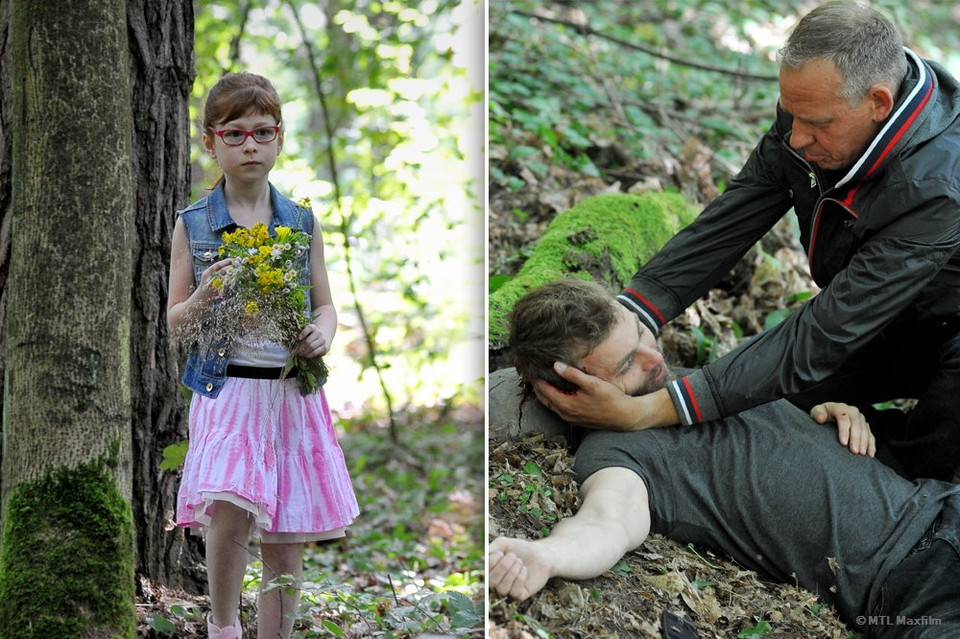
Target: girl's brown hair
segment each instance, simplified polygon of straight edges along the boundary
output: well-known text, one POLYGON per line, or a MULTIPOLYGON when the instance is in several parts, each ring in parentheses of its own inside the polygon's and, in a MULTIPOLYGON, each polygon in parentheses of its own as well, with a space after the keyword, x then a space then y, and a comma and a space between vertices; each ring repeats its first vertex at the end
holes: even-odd
POLYGON ((210 91, 204 109, 202 124, 203 133, 208 134, 209 128, 240 117, 250 112, 267 115, 275 118, 278 123, 282 122, 281 109, 281 102, 277 91, 269 80, 253 73, 243 72, 225 74, 210 91))

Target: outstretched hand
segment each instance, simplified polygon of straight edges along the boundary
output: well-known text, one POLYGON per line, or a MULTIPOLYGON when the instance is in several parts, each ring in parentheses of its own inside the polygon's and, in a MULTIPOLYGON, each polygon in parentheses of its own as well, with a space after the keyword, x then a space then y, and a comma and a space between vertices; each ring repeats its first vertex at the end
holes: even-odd
POLYGON ((849 448, 852 453, 874 457, 876 452, 876 440, 865 417, 856 407, 841 403, 827 402, 813 407, 810 412, 814 420, 821 424, 832 421, 837 424, 839 444, 849 448))
POLYGON ((500 595, 507 596, 519 601, 523 601, 542 589, 551 576, 550 558, 548 553, 542 550, 538 545, 530 541, 503 537, 499 537, 489 544, 488 561, 489 568, 488 577, 491 589, 500 595))

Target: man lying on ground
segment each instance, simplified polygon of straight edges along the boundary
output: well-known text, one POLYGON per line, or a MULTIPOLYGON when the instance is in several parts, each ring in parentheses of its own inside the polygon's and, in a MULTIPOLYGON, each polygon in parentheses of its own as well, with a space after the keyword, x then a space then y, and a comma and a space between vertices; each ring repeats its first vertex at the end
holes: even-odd
MULTIPOLYGON (((866 454, 856 455, 837 444, 835 433, 820 424, 824 416, 857 418, 856 409, 840 404, 820 405, 813 410, 816 420, 782 399, 706 424, 630 432, 590 431, 576 452, 575 467, 581 487, 582 506, 576 515, 559 522, 548 537, 535 541, 500 537, 489 544, 489 579, 492 591, 521 600, 541 590, 550 578, 588 579, 608 571, 625 553, 641 545, 652 530, 681 542, 719 549, 744 566, 781 581, 799 584, 835 606, 844 622, 875 637, 944 637, 960 630, 960 487, 929 479, 908 481, 866 454)), ((518 301, 511 316, 510 345, 519 374, 528 382, 543 379, 559 385, 564 381, 552 371, 556 360, 608 381, 630 394, 649 392, 673 377, 650 332, 606 291, 594 283, 570 280, 544 285, 518 301)), ((873 453, 873 441, 855 432, 847 445, 855 452, 873 453)))

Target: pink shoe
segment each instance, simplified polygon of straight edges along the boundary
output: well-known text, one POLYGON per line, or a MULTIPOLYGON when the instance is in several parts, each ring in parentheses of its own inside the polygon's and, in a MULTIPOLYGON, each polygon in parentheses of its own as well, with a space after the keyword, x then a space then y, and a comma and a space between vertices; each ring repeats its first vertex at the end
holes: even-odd
POLYGON ((208 633, 209 639, 242 639, 242 631, 240 623, 239 614, 232 626, 227 628, 222 628, 215 625, 212 621, 212 614, 207 616, 208 633))

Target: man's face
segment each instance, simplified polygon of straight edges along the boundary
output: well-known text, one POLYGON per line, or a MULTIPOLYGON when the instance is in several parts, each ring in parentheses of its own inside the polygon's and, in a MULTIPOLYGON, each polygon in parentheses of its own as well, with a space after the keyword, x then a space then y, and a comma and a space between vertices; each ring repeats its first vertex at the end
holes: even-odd
POLYGON ((674 377, 664 362, 654 336, 642 323, 637 316, 618 303, 614 303, 620 319, 608 337, 580 361, 580 368, 586 372, 611 383, 627 394, 636 396, 650 393, 661 388, 674 377))
POLYGON ((828 170, 846 168, 853 165, 866 149, 889 113, 885 99, 880 104, 873 89, 859 104, 851 105, 839 96, 843 78, 833 61, 813 60, 799 69, 780 68, 780 106, 794 117, 793 128, 789 142, 791 147, 804 153, 808 161, 828 170))

